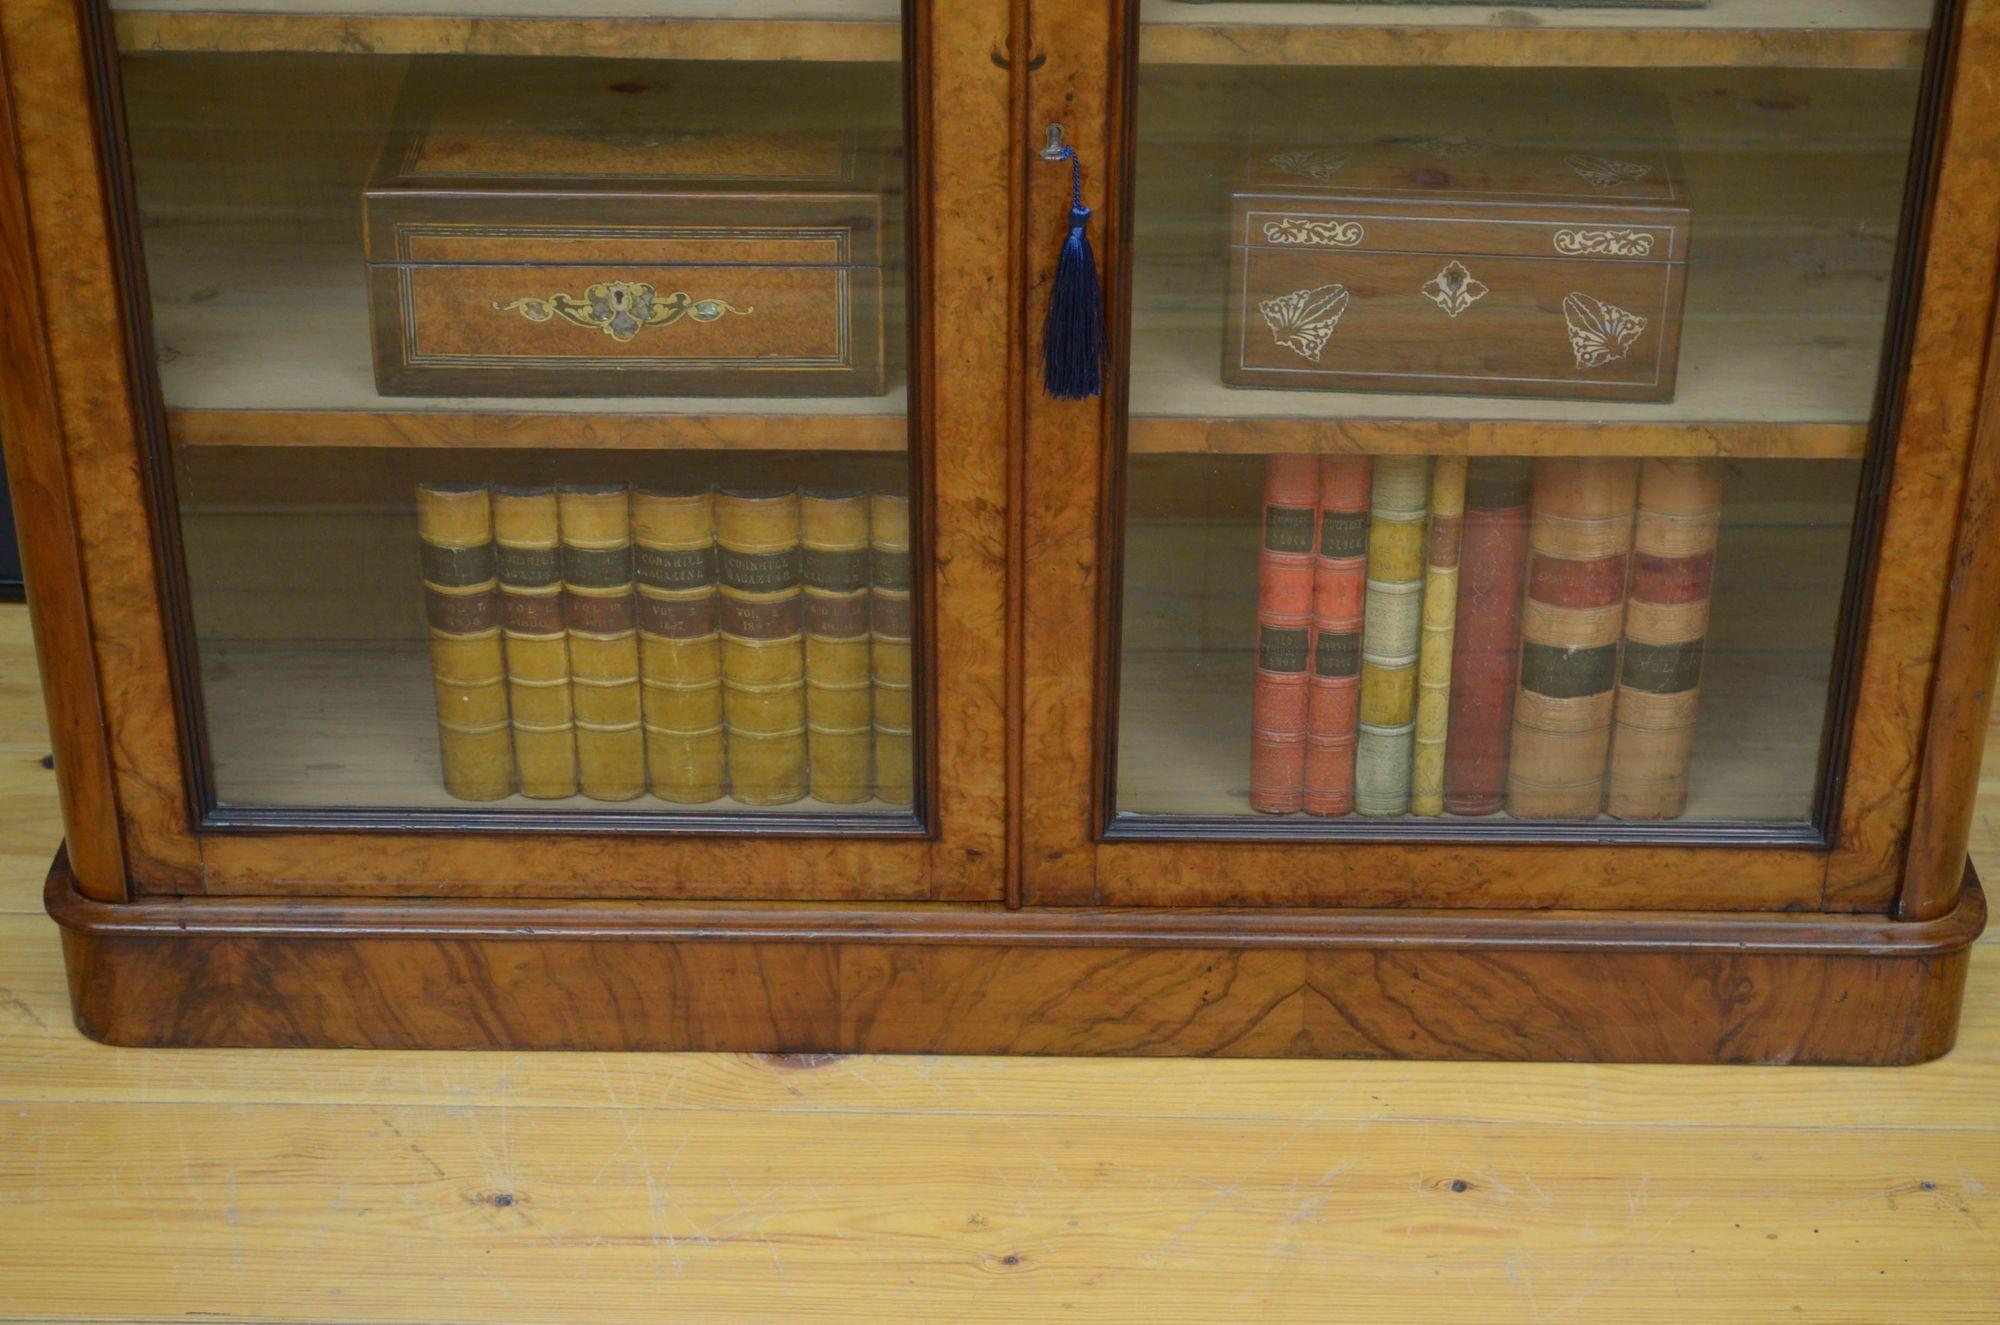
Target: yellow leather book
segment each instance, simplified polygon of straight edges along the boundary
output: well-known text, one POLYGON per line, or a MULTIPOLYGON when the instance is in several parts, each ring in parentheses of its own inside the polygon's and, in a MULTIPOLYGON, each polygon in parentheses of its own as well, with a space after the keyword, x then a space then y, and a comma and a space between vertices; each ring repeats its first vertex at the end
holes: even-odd
POLYGON ((1463 457, 1442 456, 1435 460, 1432 477, 1421 623, 1410 813, 1424 817, 1444 814, 1444 782, 1468 461, 1463 457))
POLYGON ((572 703, 568 640, 564 614, 558 501, 554 487, 495 487, 491 497, 515 766, 521 795, 539 799, 566 798, 578 793, 575 722, 572 703))
POLYGON ((904 496, 878 493, 870 496, 871 604, 871 662, 876 792, 880 799, 894 805, 910 805, 913 800, 913 732, 910 539, 908 500, 904 496))
POLYGON ((451 796, 470 801, 497 801, 516 790, 490 496, 486 485, 426 483, 417 487, 417 518, 444 787, 451 796))
POLYGON ((589 798, 611 801, 630 800, 646 791, 646 771, 641 716, 638 640, 635 622, 633 562, 627 487, 622 485, 564 486, 559 493, 564 589, 581 792, 589 798))
POLYGON ((719 800, 727 791, 724 737, 714 493, 706 488, 695 491, 639 490, 632 498, 632 520, 638 596, 637 606, 647 763, 652 794, 671 803, 696 804, 719 800))
POLYGON ((724 491, 716 499, 715 515, 719 566, 723 697, 731 796, 749 805, 774 805, 795 802, 807 793, 805 688, 800 571, 800 503, 797 491, 724 491))
POLYGON ((801 531, 809 772, 811 793, 816 799, 835 804, 856 804, 872 796, 872 705, 869 614, 870 580, 870 517, 868 496, 861 493, 804 494, 801 500, 801 531))
POLYGON ((1372 482, 1355 780, 1355 812, 1364 815, 1402 815, 1409 811, 1412 780, 1426 526, 1431 462, 1428 456, 1382 456, 1376 458, 1372 482))

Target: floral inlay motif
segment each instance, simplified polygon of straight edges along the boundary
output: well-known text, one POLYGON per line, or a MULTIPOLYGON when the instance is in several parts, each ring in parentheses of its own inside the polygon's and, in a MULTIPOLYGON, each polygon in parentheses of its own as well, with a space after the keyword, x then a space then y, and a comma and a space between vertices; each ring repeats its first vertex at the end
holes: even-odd
POLYGON ((1353 247, 1363 241, 1364 229, 1358 222, 1328 218, 1285 216, 1263 223, 1263 235, 1273 244, 1342 247, 1353 247))
POLYGON ((1461 262, 1454 259, 1445 265, 1435 276, 1420 287, 1421 292, 1454 319, 1471 307, 1473 303, 1489 293, 1489 287, 1475 278, 1461 262))
POLYGON ((529 321, 540 323, 559 317, 579 327, 598 330, 620 342, 630 342, 644 329, 671 325, 686 319, 701 323, 714 322, 729 314, 748 315, 755 311, 715 299, 697 300, 682 290, 661 296, 651 283, 614 281, 591 284, 580 298, 561 292, 545 297, 525 297, 508 302, 494 301, 496 311, 517 311, 529 321))

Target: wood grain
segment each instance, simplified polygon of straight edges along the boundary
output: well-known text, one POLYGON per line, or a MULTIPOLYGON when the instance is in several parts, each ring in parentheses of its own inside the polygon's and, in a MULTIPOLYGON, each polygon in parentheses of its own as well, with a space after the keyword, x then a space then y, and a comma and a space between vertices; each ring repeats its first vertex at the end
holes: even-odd
POLYGON ((743 4, 637 3, 603 0, 573 9, 551 6, 544 0, 494 0, 475 15, 440 13, 405 3, 350 2, 289 4, 282 13, 238 0, 121 0, 115 6, 117 43, 122 51, 273 52, 592 57, 691 60, 830 61, 894 62, 901 54, 897 5, 889 0, 804 6, 761 0, 743 4))
POLYGON ((1986 375, 1977 427, 1968 461, 1939 649, 1937 691, 1932 697, 1910 842, 1905 859, 1898 914, 1911 920, 1944 914, 1954 904, 1979 787, 1978 775, 1993 706, 1993 677, 2000 652, 2000 496, 2000 358, 1989 341, 1986 375))
MULTIPOLYGON (((193 886, 198 879, 197 850, 190 828, 179 730, 152 530, 153 519, 140 443, 142 423, 131 388, 123 301, 110 295, 117 287, 114 239, 92 127, 99 116, 86 70, 87 48, 80 7, 61 0, 28 0, 0 11, 0 26, 31 232, 60 431, 32 431, 10 439, 10 444, 60 453, 72 491, 88 494, 72 510, 90 627, 88 638, 116 788, 123 850, 129 876, 169 886, 193 886), (105 298, 75 298, 84 289, 103 291, 105 298)), ((81 661, 65 656, 58 673, 72 678, 81 661)))
POLYGON ((1225 65, 1424 65, 1636 67, 1644 68, 1725 65, 1837 68, 1906 68, 1921 65, 1930 7, 1919 0, 1851 0, 1815 5, 1809 13, 1777 0, 1711 0, 1697 9, 1608 8, 1590 12, 1475 7, 1411 9, 1389 4, 1350 4, 1314 10, 1275 4, 1233 5, 1223 9, 1197 8, 1167 0, 1142 0, 1139 53, 1144 62, 1225 65))
MULTIPOLYGON (((44 322, 25 198, 20 187, 20 161, 12 102, 4 77, 0 77, 0 190, 0 320, 11 332, 0 339, 0 366, 7 388, 0 391, 0 433, 16 441, 5 448, 6 473, 23 568, 44 614, 36 640, 41 674, 51 680, 45 691, 48 726, 60 734, 65 837, 77 844, 75 858, 80 890, 98 900, 122 900, 129 892, 117 818, 115 785, 93 668, 89 621, 69 476, 60 447, 21 440, 60 436, 59 407, 43 332, 44 322)), ((15 664, 28 671, 24 657, 15 664)))
POLYGON ((1969 945, 1986 921, 1975 879, 1950 917, 1927 923, 1786 914, 1756 919, 1725 915, 1413 912, 1017 912, 960 906, 916 910, 692 908, 668 904, 334 901, 319 906, 210 898, 105 905, 77 896, 60 855, 49 877, 48 906, 61 925, 77 1022, 96 1038, 129 1045, 937 1052, 1891 1064, 1941 1055, 1953 1043, 1969 945))

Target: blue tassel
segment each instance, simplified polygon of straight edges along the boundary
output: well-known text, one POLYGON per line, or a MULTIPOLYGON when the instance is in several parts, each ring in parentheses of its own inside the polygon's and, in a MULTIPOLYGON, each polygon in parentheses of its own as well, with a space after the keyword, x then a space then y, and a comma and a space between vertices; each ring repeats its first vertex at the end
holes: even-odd
POLYGON ((1095 259, 1087 233, 1091 210, 1081 198, 1081 169, 1073 147, 1060 150, 1073 166, 1073 200, 1069 229, 1060 254, 1051 290, 1044 330, 1043 384, 1046 394, 1059 399, 1081 400, 1101 395, 1106 336, 1104 310, 1095 259))

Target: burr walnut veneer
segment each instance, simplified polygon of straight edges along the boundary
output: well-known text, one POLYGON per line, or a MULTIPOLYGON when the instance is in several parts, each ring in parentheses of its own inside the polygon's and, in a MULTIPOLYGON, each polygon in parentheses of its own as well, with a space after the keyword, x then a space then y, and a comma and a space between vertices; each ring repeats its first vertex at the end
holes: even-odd
MULTIPOLYGON (((2000 622, 2000 358, 1992 354, 2000 216, 2000 0, 1888 0, 1851 21, 1778 0, 1684 10, 1572 9, 1530 26, 1469 6, 1235 6, 1079 0, 620 6, 616 19, 495 1, 492 15, 441 17, 417 5, 0 0, 0 410, 63 796, 66 842, 47 880, 83 1031, 127 1044, 1267 1055, 1896 1064, 1947 1052, 1985 902, 1964 853, 2000 622), (1728 479, 1691 812, 1680 821, 1259 817, 1237 803, 1249 746, 1248 616, 1261 456, 1282 453, 1712 461, 1728 479), (914 804, 457 803, 439 780, 411 493, 434 483, 884 493, 909 522, 844 550, 876 610, 870 684, 908 697, 914 804), (1439 87, 1473 106, 1570 73, 1646 83, 1642 99, 1669 107, 1692 201, 1660 210, 1653 330, 1679 339, 1637 397, 1464 396, 1452 388, 1269 391, 1219 367, 1216 348, 1251 315, 1227 285, 1232 198, 1249 143, 1299 144, 1330 112, 1419 116, 1439 87), (809 143, 876 142, 829 203, 707 172, 671 246, 617 248, 653 221, 652 184, 448 187, 406 206, 375 171, 408 135, 406 88, 469 79, 485 96, 480 142, 552 159, 519 82, 682 108, 563 137, 575 158, 672 153, 721 131, 780 155, 809 143), (636 336, 715 330, 749 361, 805 356, 843 380, 710 364, 632 395, 593 376, 644 347, 545 301, 639 284, 725 300, 730 279, 775 281, 731 306, 786 317, 798 290, 850 292, 833 349, 720 307, 636 336), (1037 157, 1052 122, 1078 151, 1110 329, 1103 396, 1074 402, 1041 393, 1042 322, 1072 207, 1069 171, 1037 157), (561 335, 595 359, 513 379, 487 364, 420 382, 371 347, 369 306, 411 279, 421 317, 492 316, 511 338, 561 335), (758 275, 741 239, 762 220, 848 236, 758 275), (556 249, 492 249, 471 230, 554 223, 556 249), (380 243, 398 208, 448 234, 422 251, 380 243)), ((1406 294, 1418 339, 1501 306, 1451 281, 1406 294)), ((1627 134, 1548 121, 1523 129, 1551 159, 1627 134)), ((1448 257, 1413 227, 1384 271, 1429 278, 1448 257)), ((1539 309, 1558 327, 1573 262, 1554 256, 1539 309)), ((1447 157, 1474 149, 1414 123, 1405 137, 1447 157)))

